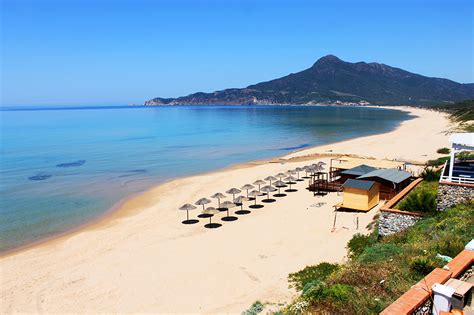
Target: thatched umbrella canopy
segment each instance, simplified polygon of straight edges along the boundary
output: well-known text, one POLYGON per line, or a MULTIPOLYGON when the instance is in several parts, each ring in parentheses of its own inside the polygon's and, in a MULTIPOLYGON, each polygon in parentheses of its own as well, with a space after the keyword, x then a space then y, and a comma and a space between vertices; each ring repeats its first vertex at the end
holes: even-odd
POLYGON ((292 192, 296 191, 296 189, 292 189, 291 186, 291 185, 297 183, 294 181, 298 180, 296 178, 292 176, 289 176, 286 178, 285 179, 289 185, 289 189, 285 190, 288 192, 292 192))
POLYGON ((238 196, 236 199, 236 203, 240 204, 241 208, 240 210, 234 212, 239 215, 251 213, 250 212, 249 210, 244 210, 243 208, 243 204, 245 201, 249 201, 250 199, 247 197, 242 196, 238 196))
POLYGON ((211 200, 210 200, 206 198, 202 198, 195 202, 195 205, 202 205, 203 209, 204 212, 205 208, 205 205, 211 203, 211 200))
POLYGON ((249 190, 255 188, 253 185, 247 184, 241 187, 242 190, 246 190, 246 194, 247 198, 249 197, 248 192, 249 194, 249 190))
POLYGON ((263 180, 258 180, 256 181, 252 184, 257 185, 258 185, 258 190, 260 194, 261 192, 261 185, 265 185, 267 183, 263 180))
POLYGON ((273 192, 277 190, 273 187, 269 185, 266 186, 262 187, 262 189, 261 190, 266 193, 267 193, 267 200, 271 199, 270 198, 269 192, 273 192))
POLYGON ((223 194, 219 192, 216 193, 211 196, 211 198, 215 198, 218 199, 218 205, 219 209, 221 207, 220 200, 221 198, 225 198, 227 197, 223 194))
POLYGON ((228 194, 232 194, 233 196, 233 200, 235 203, 235 195, 241 192, 242 191, 236 188, 232 188, 227 191, 225 192, 228 194))
POLYGON ((310 166, 307 165, 302 168, 305 173, 305 176, 302 178, 310 178, 308 175, 308 174, 310 171, 310 166))
POLYGON ((204 226, 207 228, 216 228, 222 226, 221 224, 217 223, 212 223, 212 217, 220 211, 213 207, 209 207, 202 211, 202 213, 208 215, 209 219, 209 223, 204 226))
POLYGON ((260 191, 254 190, 249 193, 249 196, 253 197, 254 201, 254 204, 249 206, 251 208, 259 208, 264 206, 261 205, 257 205, 257 195, 258 197, 261 193, 260 191))
POLYGON ((282 180, 283 177, 287 175, 286 174, 281 172, 275 175, 275 176, 279 178, 279 180, 282 180))
POLYGON ((178 209, 181 210, 187 211, 187 217, 186 221, 189 221, 189 211, 192 210, 196 209, 196 207, 190 204, 186 204, 182 206, 178 209))
POLYGON ((297 167, 295 170, 295 171, 297 174, 297 181, 302 181, 300 178, 300 177, 299 173, 303 171, 304 171, 304 169, 300 167, 297 167))
POLYGON ((226 209, 227 213, 227 216, 229 216, 229 209, 236 206, 236 204, 230 201, 224 201, 221 205, 222 208, 226 209))
POLYGON ((264 179, 267 181, 269 181, 270 184, 268 185, 272 186, 272 181, 278 180, 276 179, 278 178, 271 176, 269 176, 264 179))
POLYGON ((280 191, 281 188, 286 186, 284 182, 280 180, 279 180, 274 183, 276 185, 274 186, 278 188, 278 193, 273 196, 279 197, 283 197, 287 195, 286 194, 282 194, 280 191))

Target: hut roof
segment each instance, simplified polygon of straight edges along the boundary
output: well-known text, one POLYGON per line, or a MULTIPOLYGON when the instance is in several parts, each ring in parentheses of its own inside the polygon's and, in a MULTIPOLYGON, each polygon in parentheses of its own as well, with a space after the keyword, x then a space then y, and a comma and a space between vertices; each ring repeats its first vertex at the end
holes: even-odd
POLYGON ((344 188, 354 188, 358 189, 367 190, 367 191, 371 189, 374 184, 375 186, 375 182, 371 181, 354 179, 348 179, 343 185, 344 188))
POLYGON ((371 172, 358 177, 358 179, 360 179, 375 178, 375 177, 383 179, 396 184, 400 183, 409 178, 412 177, 412 174, 406 171, 395 169, 391 168, 393 169, 381 169, 375 170, 371 172))
POLYGON ((373 167, 370 166, 365 164, 361 164, 361 165, 342 171, 341 174, 347 175, 360 176, 371 172, 375 170, 377 170, 377 168, 373 167))

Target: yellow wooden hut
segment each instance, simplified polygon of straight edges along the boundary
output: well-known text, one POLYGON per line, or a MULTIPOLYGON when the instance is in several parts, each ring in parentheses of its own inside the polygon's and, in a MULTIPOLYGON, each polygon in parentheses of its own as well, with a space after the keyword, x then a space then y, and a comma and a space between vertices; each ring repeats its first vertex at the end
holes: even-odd
POLYGON ((363 211, 367 212, 374 207, 379 203, 379 186, 376 182, 372 181, 353 179, 348 179, 343 185, 343 202, 338 205, 338 208, 343 208, 347 209, 363 211))

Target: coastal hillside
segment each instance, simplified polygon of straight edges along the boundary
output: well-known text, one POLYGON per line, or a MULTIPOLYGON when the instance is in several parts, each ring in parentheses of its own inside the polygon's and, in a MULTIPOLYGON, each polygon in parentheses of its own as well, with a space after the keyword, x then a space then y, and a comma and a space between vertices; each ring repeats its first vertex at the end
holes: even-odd
POLYGON ((145 102, 145 105, 195 105, 218 104, 244 105, 263 104, 315 104, 319 103, 334 104, 348 104, 401 105, 428 105, 444 103, 450 103, 474 98, 474 84, 462 84, 447 79, 427 77, 383 64, 375 63, 358 62, 354 63, 346 62, 333 55, 329 55, 319 59, 308 69, 273 80, 252 85, 245 88, 234 88, 208 93, 201 92, 177 98, 154 98, 145 102))

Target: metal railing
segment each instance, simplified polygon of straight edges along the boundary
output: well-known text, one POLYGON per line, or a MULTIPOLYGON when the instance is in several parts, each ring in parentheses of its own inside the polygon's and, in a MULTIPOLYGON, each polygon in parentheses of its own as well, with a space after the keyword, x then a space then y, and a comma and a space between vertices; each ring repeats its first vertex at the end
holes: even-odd
POLYGON ((465 176, 464 177, 461 173, 460 176, 454 176, 450 178, 449 177, 449 171, 447 176, 446 174, 445 176, 446 170, 446 168, 448 164, 448 161, 446 161, 443 167, 440 178, 440 182, 446 182, 460 184, 474 184, 474 178, 473 178, 467 175, 465 176))

